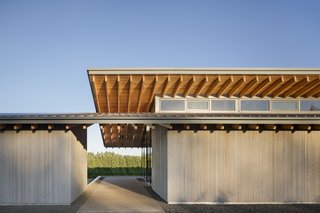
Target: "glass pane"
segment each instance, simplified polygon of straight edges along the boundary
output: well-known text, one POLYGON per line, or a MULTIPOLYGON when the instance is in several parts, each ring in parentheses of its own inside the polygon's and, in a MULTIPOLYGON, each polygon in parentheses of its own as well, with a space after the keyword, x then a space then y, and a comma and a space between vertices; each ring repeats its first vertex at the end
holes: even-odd
POLYGON ((212 100, 211 103, 211 110, 214 111, 235 111, 235 100, 212 100))
POLYGON ((300 103, 300 110, 303 111, 320 111, 320 100, 301 100, 300 103))
POLYGON ((161 110, 164 111, 184 111, 185 109, 185 101, 183 100, 161 100, 161 110))
POLYGON ((268 111, 269 109, 269 101, 267 100, 242 100, 241 103, 241 110, 244 111, 268 111))
POLYGON ((272 104, 272 110, 296 110, 298 109, 298 105, 297 101, 273 101, 272 104))
POLYGON ((187 101, 187 107, 188 109, 203 110, 208 110, 209 106, 209 102, 205 101, 187 101))

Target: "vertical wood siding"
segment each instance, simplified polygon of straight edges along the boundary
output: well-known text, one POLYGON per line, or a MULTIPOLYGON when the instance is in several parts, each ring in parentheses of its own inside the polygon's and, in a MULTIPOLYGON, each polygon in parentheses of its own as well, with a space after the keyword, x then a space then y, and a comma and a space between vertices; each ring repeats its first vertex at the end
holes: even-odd
POLYGON ((21 131, 18 133, 11 131, 6 131, 0 134, 0 204, 70 204, 75 196, 79 195, 79 189, 70 186, 74 183, 81 189, 87 185, 83 182, 84 174, 83 165, 86 169, 86 157, 84 160, 84 150, 79 147, 82 146, 71 132, 55 131, 49 133, 46 131, 37 131, 33 133, 29 131, 21 131), (71 152, 79 152, 79 156, 71 156, 71 152), (75 174, 71 179, 72 169, 75 174), (71 169, 74 165, 78 168, 71 169))
MULTIPOLYGON (((183 131, 179 133, 175 131, 168 131, 168 143, 162 147, 168 149, 168 158, 162 157, 164 163, 167 159, 168 167, 168 193, 167 201, 173 203, 178 202, 239 203, 298 202, 320 202, 320 155, 319 151, 320 145, 320 132, 316 131, 310 133, 304 132, 278 132, 266 131, 261 133, 254 131, 243 132, 233 131, 229 133, 218 131, 212 133, 205 131, 194 132, 190 131, 183 131)), ((158 171, 154 167, 152 171, 158 171)))
POLYGON ((164 199, 167 200, 167 169, 168 171, 167 164, 167 129, 165 128, 160 126, 156 126, 154 130, 152 132, 152 187, 154 191, 164 199))

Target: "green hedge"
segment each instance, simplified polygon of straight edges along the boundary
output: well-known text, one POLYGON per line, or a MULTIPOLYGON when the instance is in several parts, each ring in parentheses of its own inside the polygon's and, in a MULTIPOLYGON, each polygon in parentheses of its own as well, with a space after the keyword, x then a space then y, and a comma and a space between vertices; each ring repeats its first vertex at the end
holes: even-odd
POLYGON ((144 170, 142 169, 141 162, 141 157, 139 156, 133 156, 121 155, 110 152, 107 152, 103 153, 98 153, 96 154, 92 153, 88 153, 88 177, 90 178, 94 178, 98 176, 117 175, 142 175, 144 174, 144 170))

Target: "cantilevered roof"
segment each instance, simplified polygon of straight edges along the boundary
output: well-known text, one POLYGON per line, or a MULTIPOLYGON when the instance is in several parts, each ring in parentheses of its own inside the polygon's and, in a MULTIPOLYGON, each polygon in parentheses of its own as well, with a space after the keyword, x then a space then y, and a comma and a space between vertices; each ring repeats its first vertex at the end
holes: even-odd
MULTIPOLYGON (((167 97, 208 97, 219 98, 223 97, 232 98, 297 98, 301 97, 306 98, 320 98, 320 68, 124 68, 98 69, 92 68, 87 70, 97 113, 142 113, 153 112, 154 96, 167 97)), ((116 127, 109 127, 105 126, 101 128, 106 132, 116 127)), ((107 134, 103 133, 104 138, 108 139, 107 134)), ((138 134, 136 138, 143 138, 138 134)))
POLYGON ((75 128, 86 128, 92 124, 96 123, 101 124, 105 147, 142 147, 146 146, 145 140, 141 140, 145 133, 144 124, 152 129, 156 124, 172 130, 180 131, 184 130, 199 131, 203 130, 208 131, 267 131, 311 131, 320 130, 320 114, 247 114, 228 114, 224 113, 204 114, 185 114, 141 113, 84 113, 80 114, 0 114, 0 131, 32 131, 45 130, 49 131, 58 130, 71 131, 75 128))

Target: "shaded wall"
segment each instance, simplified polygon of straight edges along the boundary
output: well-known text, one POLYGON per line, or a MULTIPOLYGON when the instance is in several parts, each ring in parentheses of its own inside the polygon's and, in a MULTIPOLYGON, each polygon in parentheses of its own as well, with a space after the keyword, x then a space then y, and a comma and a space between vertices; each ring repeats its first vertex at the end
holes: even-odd
POLYGON ((67 132, 61 131, 53 131, 49 134, 48 131, 37 131, 33 133, 30 131, 21 131, 17 133, 14 131, 6 131, 0 134, 0 204, 70 204, 86 188, 86 151, 71 131, 67 132))
MULTIPOLYGON (((277 132, 267 131, 260 133, 256 131, 249 131, 245 133, 238 131, 227 133, 223 131, 217 131, 213 133, 206 131, 200 131, 196 133, 192 131, 183 131, 179 133, 175 131, 168 131, 167 155, 167 202, 172 203, 262 203, 313 202, 320 202, 320 131, 314 131, 310 133, 304 132, 277 132)), ((156 152, 157 146, 153 148, 153 153, 156 152)))
POLYGON ((152 131, 152 183, 152 187, 155 192, 164 199, 167 200, 167 192, 168 194, 167 187, 168 189, 167 180, 168 180, 167 175, 168 168, 167 165, 168 165, 167 160, 167 129, 163 127, 156 125, 154 131, 152 131))

